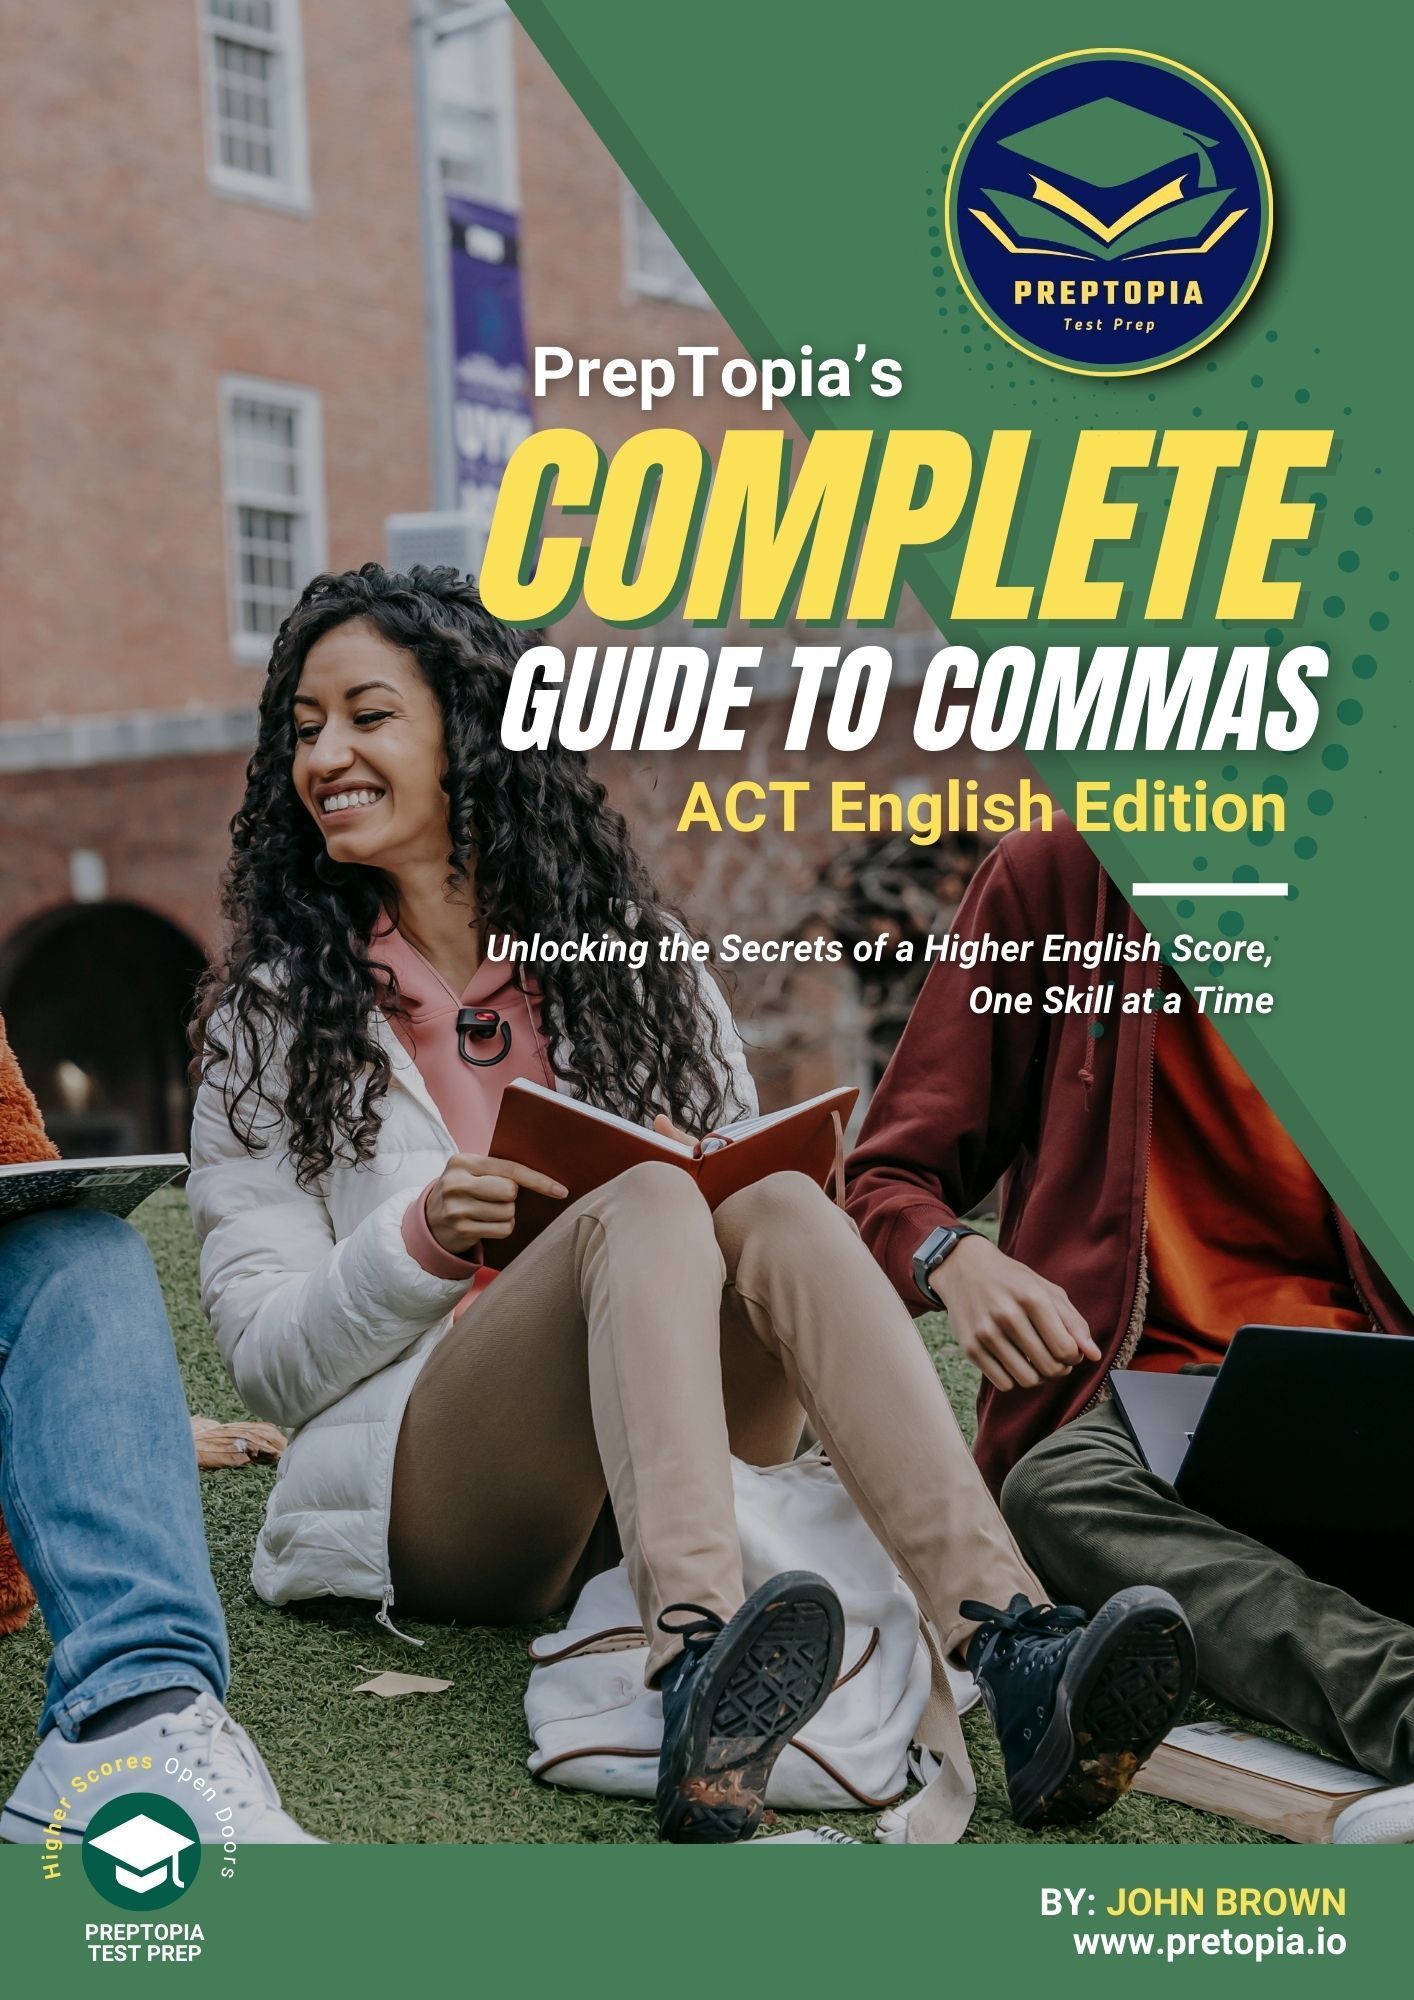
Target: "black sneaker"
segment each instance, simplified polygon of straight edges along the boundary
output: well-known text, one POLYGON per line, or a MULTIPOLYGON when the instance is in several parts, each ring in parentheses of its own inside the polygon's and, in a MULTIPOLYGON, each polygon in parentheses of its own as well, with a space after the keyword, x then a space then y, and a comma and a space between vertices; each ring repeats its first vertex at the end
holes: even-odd
POLYGON ((1196 1680, 1196 1649, 1190 1627, 1178 1602, 1162 1589, 1137 1585, 1114 1594, 1088 1622, 1078 1606, 1038 1608, 1018 1594, 1006 1612, 971 1601, 960 1606, 964 1617, 981 1621, 966 1655, 999 1736, 1013 1816, 1024 1828, 1075 1823, 1099 1816, 1123 1796, 1146 1759, 1180 1717, 1196 1680))
POLYGON ((808 1572, 784 1572, 758 1589, 728 1622, 694 1605, 672 1605, 658 1621, 661 1629, 682 1635, 685 1649, 665 1672, 661 1684, 664 1718, 657 1796, 660 1839, 677 1842, 724 1843, 748 1838, 760 1821, 768 1775, 783 1746, 820 1709, 838 1674, 843 1648, 843 1616, 834 1590, 823 1578, 808 1572), (690 1623, 676 1627, 667 1622, 670 1613, 691 1613, 690 1623))

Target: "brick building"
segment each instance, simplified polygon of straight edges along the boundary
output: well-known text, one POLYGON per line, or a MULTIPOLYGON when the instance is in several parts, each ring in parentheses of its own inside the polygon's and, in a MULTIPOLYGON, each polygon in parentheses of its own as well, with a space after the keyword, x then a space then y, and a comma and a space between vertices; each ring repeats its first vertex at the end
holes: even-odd
MULTIPOLYGON (((0 1009, 56 1132, 70 1151, 182 1145, 187 1115, 182 1024, 194 981, 217 933, 217 889, 271 634, 307 575, 383 555, 386 517, 432 505, 416 108, 408 0, 46 0, 42 34, 10 22, 0 137, 6 311, 0 318, 0 419, 7 452, 0 527, 0 1009)), ((518 214, 528 337, 592 353, 645 355, 731 335, 535 50, 495 4, 443 46, 435 76, 435 145, 448 183, 518 214)), ((687 789, 676 760, 615 760, 604 773, 675 893, 718 929, 809 920, 830 861, 829 840, 783 845, 672 833, 670 807, 687 789)), ((776 1085, 865 1063, 862 1015, 839 980, 801 997, 757 986, 776 1085)), ((558 396, 535 416, 591 429, 610 447, 640 422, 632 403, 558 396)), ((754 417, 728 402, 662 407, 655 419, 714 435, 754 417)), ((858 775, 918 779, 885 742, 858 775)), ((916 628, 911 659, 926 659, 926 633, 916 628)))

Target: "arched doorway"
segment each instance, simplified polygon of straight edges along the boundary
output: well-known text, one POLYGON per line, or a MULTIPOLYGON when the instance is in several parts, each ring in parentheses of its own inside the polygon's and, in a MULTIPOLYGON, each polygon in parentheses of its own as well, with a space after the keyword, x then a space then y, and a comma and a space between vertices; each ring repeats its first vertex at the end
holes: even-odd
POLYGON ((56 1144, 69 1157, 186 1150, 192 1100, 187 1081, 186 1029, 204 960, 200 949, 169 921, 135 904, 69 905, 33 921, 0 946, 0 1008, 10 1040, 56 1144))

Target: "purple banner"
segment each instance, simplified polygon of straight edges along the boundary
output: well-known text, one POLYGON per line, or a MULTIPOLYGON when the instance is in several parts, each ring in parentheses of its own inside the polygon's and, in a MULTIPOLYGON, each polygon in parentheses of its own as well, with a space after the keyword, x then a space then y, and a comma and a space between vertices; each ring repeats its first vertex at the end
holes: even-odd
POLYGON ((510 212, 449 193, 446 200, 450 242, 454 417, 460 506, 471 516, 485 539, 501 479, 513 450, 533 430, 518 251, 518 218, 510 212))

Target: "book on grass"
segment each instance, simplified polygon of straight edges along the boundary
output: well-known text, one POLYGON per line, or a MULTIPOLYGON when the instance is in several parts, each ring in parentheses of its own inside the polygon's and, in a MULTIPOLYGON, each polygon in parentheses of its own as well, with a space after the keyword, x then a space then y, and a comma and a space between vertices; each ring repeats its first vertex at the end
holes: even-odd
POLYGON ((1220 1814, 1296 1842, 1330 1842, 1336 1819, 1345 1808, 1369 1793, 1385 1789, 1384 1781, 1319 1755, 1229 1725, 1207 1722, 1176 1727, 1159 1745, 1134 1780, 1134 1789, 1199 1809, 1220 1814))
POLYGON ((0 1166, 0 1222, 47 1210, 74 1209, 104 1211, 126 1218, 142 1201, 186 1170, 189 1163, 183 1154, 171 1154, 73 1160, 36 1161, 0 1166))
MULTIPOLYGON (((834 1174, 843 1132, 859 1094, 856 1088, 838 1088, 794 1106, 727 1124, 698 1142, 683 1142, 527 1080, 515 1079, 503 1092, 490 1148, 490 1155, 539 1170, 569 1187, 569 1202, 584 1196, 636 1165, 652 1161, 668 1162, 692 1175, 712 1209, 741 1189, 781 1170, 801 1171, 824 1187, 834 1174)), ((515 1230, 510 1237, 484 1243, 486 1264, 499 1270, 562 1212, 566 1203, 523 1190, 517 1197, 515 1230)))

